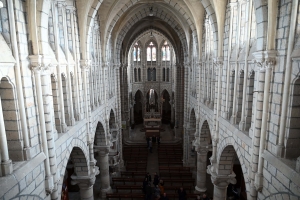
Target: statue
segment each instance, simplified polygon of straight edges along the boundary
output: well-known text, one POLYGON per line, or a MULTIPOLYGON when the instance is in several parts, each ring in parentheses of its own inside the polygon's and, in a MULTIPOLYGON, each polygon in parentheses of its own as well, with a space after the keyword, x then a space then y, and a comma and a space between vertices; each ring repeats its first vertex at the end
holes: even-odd
POLYGON ((149 94, 149 103, 150 107, 155 106, 155 96, 154 89, 150 89, 149 94))

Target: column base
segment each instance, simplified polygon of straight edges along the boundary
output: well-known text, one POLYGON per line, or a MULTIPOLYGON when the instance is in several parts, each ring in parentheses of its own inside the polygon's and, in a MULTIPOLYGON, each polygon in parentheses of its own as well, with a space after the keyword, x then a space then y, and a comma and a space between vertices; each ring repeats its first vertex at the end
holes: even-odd
POLYGON ((68 130, 66 123, 62 123, 61 125, 62 131, 61 129, 62 133, 66 133, 68 130))
POLYGON ((195 187, 196 192, 198 192, 202 193, 206 191, 208 189, 206 187, 202 188, 200 188, 196 186, 195 187))
POLYGON ((261 191, 263 187, 262 180, 263 179, 263 175, 259 173, 258 172, 255 176, 255 183, 254 184, 257 191, 261 191))
POLYGON ((284 153, 283 149, 284 151, 284 146, 282 145, 277 145, 276 148, 276 156, 280 158, 283 157, 283 151, 284 153))
POLYGON ((209 106, 210 109, 213 109, 214 105, 214 103, 215 102, 211 101, 208 106, 209 106))
POLYGON ((245 131, 246 125, 245 121, 241 121, 239 124, 239 128, 241 131, 245 131))
POLYGON ((74 126, 75 124, 75 118, 72 118, 70 121, 71 126, 74 126))
POLYGON ((236 124, 236 116, 232 115, 230 119, 230 123, 232 124, 236 124))
POLYGON ((33 156, 32 155, 32 151, 31 153, 32 148, 30 147, 26 147, 28 148, 24 148, 23 151, 24 160, 30 160, 33 156))
POLYGON ((46 176, 45 181, 45 189, 47 194, 51 194, 52 193, 54 189, 54 184, 53 177, 52 175, 50 176, 46 176))
POLYGON ((109 188, 103 189, 102 188, 99 196, 100 197, 104 199, 106 199, 106 194, 108 193, 112 193, 112 190, 110 186, 109 188))
POLYGON ((10 160, 6 161, 1 163, 1 174, 2 172, 1 176, 5 176, 11 174, 13 171, 12 161, 10 160))

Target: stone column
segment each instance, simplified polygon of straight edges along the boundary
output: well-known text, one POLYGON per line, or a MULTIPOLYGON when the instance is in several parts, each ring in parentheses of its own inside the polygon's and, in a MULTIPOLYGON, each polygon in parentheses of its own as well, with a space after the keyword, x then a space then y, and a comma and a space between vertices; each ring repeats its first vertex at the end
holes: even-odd
POLYGON ((101 194, 100 194, 102 198, 103 198, 107 197, 105 196, 107 192, 111 192, 110 182, 109 171, 109 161, 108 157, 109 151, 109 146, 94 146, 95 149, 98 153, 97 162, 98 160, 100 170, 101 172, 100 176, 101 182, 101 194))
MULTIPOLYGON (((78 70, 78 65, 79 67, 78 61, 77 54, 76 50, 74 50, 73 53, 73 55, 75 63, 74 70, 74 74, 75 86, 73 85, 75 88, 76 94, 73 94, 76 96, 75 101, 75 111, 74 115, 76 120, 78 121, 82 120, 82 118, 80 114, 81 113, 81 109, 79 99, 80 99, 79 90, 78 70)), ((76 17, 76 10, 74 6, 67 6, 67 8, 70 12, 71 20, 71 28, 72 40, 73 48, 77 50, 76 43, 76 36, 75 32, 76 30, 74 18, 76 17)))
POLYGON ((66 74, 67 80, 67 87, 69 91, 67 93, 69 101, 68 102, 69 105, 66 106, 68 106, 68 110, 66 111, 68 116, 68 120, 67 124, 71 126, 75 125, 74 110, 73 106, 72 91, 72 87, 70 69, 70 62, 72 58, 70 58, 69 54, 68 37, 67 25, 66 12, 70 12, 70 11, 66 9, 66 5, 63 5, 62 10, 63 25, 64 39, 65 40, 64 45, 65 55, 68 63, 66 67, 66 71, 67 75, 66 74))
POLYGON ((83 200, 93 200, 94 198, 93 190, 93 186, 95 182, 95 175, 97 174, 93 174, 89 176, 79 176, 73 175, 71 176, 72 180, 71 182, 73 186, 74 185, 76 184, 79 186, 80 190, 80 199, 83 200))
POLYGON ((0 97, 0 145, 1 161, 1 165, 0 176, 5 176, 12 173, 13 171, 12 162, 9 158, 8 148, 7 141, 6 133, 5 128, 4 119, 2 109, 1 95, 0 97))
POLYGON ((134 107, 135 101, 133 100, 131 107, 131 124, 132 126, 135 122, 134 121, 134 107))
POLYGON ((206 177, 207 171, 206 173, 207 163, 207 154, 208 150, 206 148, 202 148, 198 146, 197 148, 196 146, 197 156, 197 176, 195 190, 198 192, 204 192, 207 190, 206 185, 206 177))
POLYGON ((45 188, 47 192, 48 193, 52 193, 54 186, 53 177, 51 173, 49 157, 48 146, 46 129, 45 118, 45 114, 44 110, 42 86, 41 76, 41 72, 45 70, 47 70, 48 66, 45 66, 42 62, 42 56, 38 55, 31 55, 33 56, 29 56, 31 63, 31 68, 34 74, 36 90, 36 96, 38 105, 39 119, 40 124, 42 149, 46 157, 44 161, 45 169, 45 188))
POLYGON ((234 173, 227 175, 219 175, 211 170, 210 165, 207 170, 207 173, 211 174, 211 180, 214 185, 213 199, 218 200, 222 200, 227 199, 227 188, 229 183, 234 184, 236 184, 235 174, 234 173))
MULTIPOLYGON (((11 46, 14 58, 15 58, 16 62, 14 69, 16 78, 16 87, 18 98, 17 98, 19 106, 19 111, 22 130, 23 142, 23 152, 24 158, 25 160, 29 160, 31 159, 30 144, 28 130, 27 123, 26 108, 24 100, 25 100, 23 93, 23 86, 21 68, 20 63, 19 52, 17 36, 16 25, 14 10, 14 2, 12 1, 7 1, 8 14, 10 19, 9 21, 11 41, 11 46)), ((0 2, 2 5, 3 6, 2 2, 0 2)), ((36 11, 31 11, 34 12, 36 11)))
MULTIPOLYGON (((67 132, 67 126, 65 120, 64 100, 63 97, 62 81, 61 74, 62 76, 61 70, 61 66, 59 65, 57 65, 57 69, 56 67, 57 73, 58 90, 59 98, 60 109, 61 117, 60 115, 61 125, 61 130, 57 130, 61 133, 63 133, 67 132)), ((59 60, 61 55, 60 55, 58 50, 60 47, 58 42, 59 40, 59 36, 58 23, 56 18, 55 17, 53 19, 55 38, 56 59, 59 60)), ((63 6, 61 3, 57 2, 57 6, 53 6, 53 8, 54 16, 59 16, 58 15, 58 11, 57 10, 63 6)))

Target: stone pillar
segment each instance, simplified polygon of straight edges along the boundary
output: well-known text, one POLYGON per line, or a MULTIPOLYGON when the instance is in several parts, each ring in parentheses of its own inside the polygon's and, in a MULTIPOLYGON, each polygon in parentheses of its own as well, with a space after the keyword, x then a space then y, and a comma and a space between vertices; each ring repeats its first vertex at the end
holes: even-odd
POLYGON ((80 199, 83 200, 93 200, 94 198, 93 190, 93 186, 95 182, 95 175, 97 174, 93 174, 89 176, 79 176, 73 175, 71 176, 72 180, 71 182, 73 186, 74 185, 76 184, 79 186, 80 190, 80 199))
POLYGON ((110 182, 109 171, 109 161, 108 157, 109 151, 109 146, 94 146, 95 150, 96 151, 98 152, 97 163, 99 163, 99 167, 101 172, 100 176, 101 182, 101 194, 100 194, 102 198, 105 198, 106 193, 111 192, 110 182))
POLYGON ((50 162, 49 157, 48 146, 46 128, 45 119, 45 115, 43 97, 41 76, 41 72, 48 69, 48 66, 45 66, 42 62, 42 56, 38 55, 31 55, 33 56, 29 56, 31 63, 31 68, 34 74, 36 90, 36 95, 38 106, 39 121, 40 123, 42 149, 46 157, 44 161, 45 169, 45 188, 47 192, 48 193, 52 193, 54 186, 53 178, 50 167, 50 162))
MULTIPOLYGON (((59 96, 59 103, 61 107, 60 106, 61 119, 60 117, 61 123, 61 130, 56 130, 59 131, 60 133, 64 133, 67 132, 67 126, 65 120, 64 100, 63 97, 62 81, 61 74, 62 76, 61 70, 61 66, 59 65, 58 64, 56 68, 57 72, 58 92, 59 96)), ((60 60, 60 55, 58 50, 60 47, 58 42, 59 40, 59 36, 58 23, 56 18, 54 16, 53 20, 55 37, 56 60, 60 60)), ((55 9, 53 11, 55 16, 58 16, 58 14, 57 10, 63 6, 62 4, 57 2, 57 6, 55 7, 56 6, 52 7, 55 9)))
POLYGON ((198 192, 204 192, 207 190, 206 185, 206 177, 207 171, 206 173, 207 163, 207 149, 206 149, 199 147, 197 148, 196 146, 197 154, 197 176, 195 190, 198 192))
POLYGON ((234 184, 236 184, 235 174, 223 175, 219 175, 211 170, 211 169, 210 165, 207 170, 207 173, 211 174, 211 180, 214 185, 213 199, 218 200, 222 200, 227 199, 227 188, 229 183, 234 184))
POLYGON ((134 107, 135 101, 133 100, 131 107, 131 124, 132 126, 135 122, 134 121, 134 107))
POLYGON ((4 119, 2 109, 1 95, 0 97, 0 145, 1 161, 1 165, 0 176, 5 176, 12 173, 13 171, 12 162, 9 158, 8 148, 7 141, 6 133, 5 128, 4 119))
MULTIPOLYGON (((75 61, 74 71, 74 75, 75 85, 73 85, 75 88, 76 94, 73 94, 76 96, 75 101, 75 111, 74 116, 77 121, 83 120, 80 114, 81 113, 81 109, 79 99, 80 99, 79 90, 78 70, 78 65, 79 67, 78 61, 77 54, 76 50, 73 52, 74 61, 75 61)), ((76 31, 75 22, 76 13, 75 9, 76 10, 74 6, 67 6, 67 8, 70 12, 71 20, 71 29, 73 48, 76 49, 76 36, 75 31, 76 31)))

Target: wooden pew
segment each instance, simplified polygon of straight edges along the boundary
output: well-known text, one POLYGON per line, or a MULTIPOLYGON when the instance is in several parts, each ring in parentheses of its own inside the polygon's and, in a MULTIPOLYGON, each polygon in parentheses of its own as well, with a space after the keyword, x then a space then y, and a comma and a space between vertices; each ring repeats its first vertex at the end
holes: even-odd
POLYGON ((137 191, 141 192, 142 194, 142 185, 119 185, 115 186, 116 191, 118 194, 119 190, 130 190, 131 193, 137 193, 137 191))
POLYGON ((122 171, 121 174, 122 177, 142 177, 140 176, 144 177, 145 177, 145 176, 147 172, 145 171, 122 171))
POLYGON ((106 194, 106 198, 107 200, 114 199, 122 200, 123 199, 132 199, 130 200, 137 199, 142 199, 146 198, 144 196, 144 194, 127 193, 124 194, 120 193, 115 193, 113 194, 106 194))
POLYGON ((142 185, 144 178, 136 178, 120 177, 114 177, 113 176, 112 181, 115 186, 115 183, 122 183, 124 185, 127 183, 133 183, 135 185, 142 185))
POLYGON ((160 172, 160 177, 161 179, 168 178, 193 178, 192 175, 192 173, 190 172, 181 172, 175 171, 177 172, 173 172, 169 171, 171 172, 160 172))
POLYGON ((159 171, 176 172, 176 171, 179 172, 184 172, 182 171, 188 172, 190 171, 190 167, 175 167, 165 166, 161 165, 160 167, 159 165, 159 171))

